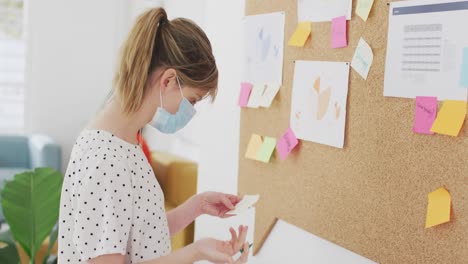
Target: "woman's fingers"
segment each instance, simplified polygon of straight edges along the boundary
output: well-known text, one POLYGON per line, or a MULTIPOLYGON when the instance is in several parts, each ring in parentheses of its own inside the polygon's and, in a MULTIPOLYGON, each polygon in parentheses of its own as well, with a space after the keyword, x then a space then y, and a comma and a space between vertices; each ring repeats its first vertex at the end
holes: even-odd
POLYGON ((236 204, 241 200, 241 198, 235 195, 228 195, 229 200, 235 205, 236 204))
POLYGON ((233 229, 235 228, 230 227, 229 231, 230 231, 232 239, 231 237, 231 243, 234 243, 232 244, 236 243, 237 239, 238 238, 235 230, 233 229))
POLYGON ((245 242, 243 246, 243 252, 239 259, 234 263, 237 264, 243 264, 247 263, 248 258, 249 254, 249 243, 247 242, 245 242))
POLYGON ((248 226, 243 226, 242 232, 240 232, 239 237, 239 239, 238 239, 241 244, 239 245, 242 246, 242 245, 246 240, 247 233, 248 229, 248 226))
POLYGON ((233 204, 225 195, 221 195, 221 201, 224 205, 225 206, 229 209, 231 210, 234 209, 234 205, 233 204))
POLYGON ((246 226, 240 225, 239 228, 239 230, 237 238, 232 245, 234 252, 238 252, 241 248, 246 239, 247 231, 248 227, 246 226))

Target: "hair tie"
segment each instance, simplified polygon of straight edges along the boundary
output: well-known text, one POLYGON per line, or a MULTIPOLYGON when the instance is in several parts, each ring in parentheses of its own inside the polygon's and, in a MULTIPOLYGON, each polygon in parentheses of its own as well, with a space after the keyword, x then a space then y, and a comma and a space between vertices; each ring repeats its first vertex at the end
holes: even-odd
POLYGON ((162 26, 168 23, 168 19, 166 18, 162 18, 159 23, 160 26, 162 26))

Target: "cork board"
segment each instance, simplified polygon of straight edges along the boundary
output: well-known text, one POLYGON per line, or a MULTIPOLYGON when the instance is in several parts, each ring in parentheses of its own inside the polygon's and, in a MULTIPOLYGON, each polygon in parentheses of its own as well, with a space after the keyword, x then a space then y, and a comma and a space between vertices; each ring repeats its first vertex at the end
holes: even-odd
MULTIPOLYGON (((468 256, 468 132, 466 121, 459 137, 415 135, 412 131, 415 100, 383 97, 384 71, 389 8, 386 1, 376 0, 368 21, 364 22, 354 14, 357 1, 353 1, 353 17, 348 23, 348 49, 330 49, 331 23, 312 23, 312 36, 303 49, 285 46, 284 55, 283 86, 269 109, 242 109, 241 118, 239 173, 239 191, 241 195, 258 193, 262 196, 256 207, 256 217, 254 251, 257 251, 275 219, 279 218, 341 246, 380 263, 466 263, 468 256), (361 36, 371 45, 374 55, 374 61, 367 80, 363 80, 355 71, 351 70, 348 96, 345 149, 338 149, 302 140, 299 146, 287 160, 281 161, 276 154, 270 164, 245 159, 244 154, 252 133, 279 138, 288 128, 294 67, 294 60, 351 61, 358 41, 361 36), (452 195, 452 222, 429 229, 424 229, 427 203, 427 194, 444 185, 452 195)), ((286 11, 285 44, 297 25, 297 1, 271 0, 248 0, 246 4, 246 15, 286 11)))

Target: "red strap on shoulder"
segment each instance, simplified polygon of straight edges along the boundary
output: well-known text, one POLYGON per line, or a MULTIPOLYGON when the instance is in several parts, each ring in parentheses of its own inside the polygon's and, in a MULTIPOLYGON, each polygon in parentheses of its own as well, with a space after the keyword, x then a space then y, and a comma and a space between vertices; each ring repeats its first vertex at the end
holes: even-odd
POLYGON ((149 147, 147 143, 144 139, 142 135, 141 135, 139 131, 137 134, 137 141, 141 144, 143 152, 147 159, 150 164, 151 164, 151 153, 149 147))

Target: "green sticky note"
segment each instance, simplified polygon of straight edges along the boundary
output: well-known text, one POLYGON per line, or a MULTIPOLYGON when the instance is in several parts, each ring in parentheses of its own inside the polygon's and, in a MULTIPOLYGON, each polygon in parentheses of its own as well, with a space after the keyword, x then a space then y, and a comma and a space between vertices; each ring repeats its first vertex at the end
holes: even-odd
POLYGON ((276 144, 276 139, 274 138, 269 137, 265 137, 261 148, 257 155, 257 160, 266 163, 268 163, 275 148, 276 144))

